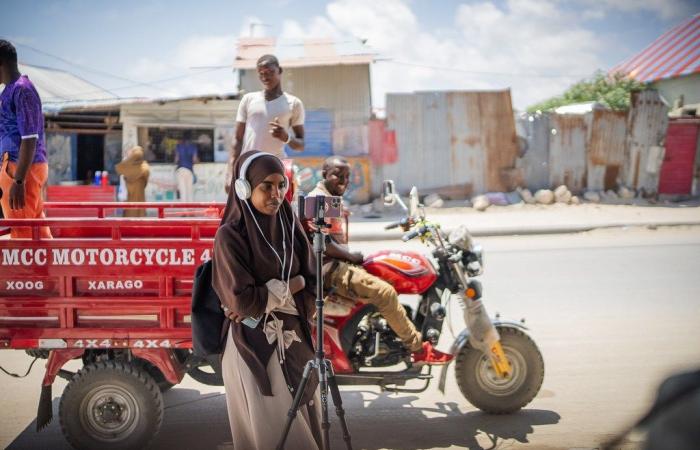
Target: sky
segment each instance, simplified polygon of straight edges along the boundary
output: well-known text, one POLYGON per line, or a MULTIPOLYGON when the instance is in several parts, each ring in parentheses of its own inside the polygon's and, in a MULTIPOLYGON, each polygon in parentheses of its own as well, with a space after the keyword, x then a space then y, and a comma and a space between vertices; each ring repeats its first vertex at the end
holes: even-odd
POLYGON ((386 93, 434 90, 470 90, 511 89, 514 107, 518 109, 559 94, 576 81, 592 75, 596 70, 607 70, 642 49, 669 28, 700 11, 700 0, 499 0, 495 1, 417 0, 267 0, 245 1, 201 0, 195 1, 125 0, 110 2, 95 0, 0 0, 0 37, 15 43, 21 62, 69 71, 121 97, 165 97, 236 92, 237 82, 232 69, 237 39, 253 35, 286 38, 322 37, 365 40, 378 59, 371 67, 373 106, 382 112, 386 93))

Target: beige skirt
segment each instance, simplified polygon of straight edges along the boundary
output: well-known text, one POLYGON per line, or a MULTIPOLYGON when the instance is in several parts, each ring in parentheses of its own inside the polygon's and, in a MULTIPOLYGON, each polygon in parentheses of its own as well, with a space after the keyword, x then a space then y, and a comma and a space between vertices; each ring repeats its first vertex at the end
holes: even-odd
MULTIPOLYGON (((232 333, 228 334, 222 365, 222 372, 226 395, 228 413, 231 429, 234 450, 264 450, 276 448, 282 433, 293 398, 287 387, 276 352, 269 360, 267 371, 271 384, 273 396, 262 396, 252 373, 238 351, 232 339, 232 333)), ((319 392, 310 407, 302 406, 292 424, 285 446, 286 450, 317 449, 321 446, 314 437, 320 430, 319 392), (310 417, 310 410, 315 417, 310 417)))

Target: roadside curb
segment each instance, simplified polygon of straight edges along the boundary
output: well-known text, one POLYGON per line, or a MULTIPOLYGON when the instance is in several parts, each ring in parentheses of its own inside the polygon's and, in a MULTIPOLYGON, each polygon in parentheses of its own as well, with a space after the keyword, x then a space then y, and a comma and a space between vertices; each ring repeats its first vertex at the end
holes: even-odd
MULTIPOLYGON (((490 227, 477 227, 469 228, 470 233, 475 237, 540 235, 553 234, 569 234, 589 231, 597 229, 623 228, 630 227, 653 227, 700 226, 700 221, 658 221, 654 222, 639 222, 635 223, 615 222, 596 224, 566 225, 551 225, 524 227, 520 226, 490 227)), ((400 239, 403 233, 395 230, 383 231, 383 227, 387 222, 376 222, 378 231, 367 231, 351 232, 350 241, 376 241, 400 239)), ((448 226, 442 228, 447 234, 457 226, 448 226)), ((349 228, 352 230, 352 223, 349 228)))

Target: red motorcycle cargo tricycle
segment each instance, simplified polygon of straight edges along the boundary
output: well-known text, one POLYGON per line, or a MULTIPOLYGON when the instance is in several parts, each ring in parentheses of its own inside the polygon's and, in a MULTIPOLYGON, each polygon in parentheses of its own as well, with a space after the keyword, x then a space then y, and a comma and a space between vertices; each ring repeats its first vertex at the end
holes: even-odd
MULTIPOLYGON (((47 359, 36 423, 42 429, 51 419, 51 386, 57 375, 69 381, 59 404, 59 417, 66 440, 75 448, 144 448, 158 432, 163 414, 162 392, 179 383, 186 374, 205 384, 223 385, 218 358, 202 359, 193 353, 190 323, 191 292, 195 268, 211 257, 213 241, 223 204, 201 203, 46 203, 46 208, 54 213, 66 208, 85 212, 80 217, 0 221, 0 349, 24 349, 33 356, 47 359), (145 208, 158 211, 155 218, 109 217, 116 208, 145 208), (32 226, 34 238, 11 240, 7 235, 9 226, 32 226), (84 366, 76 374, 63 369, 65 362, 80 358, 84 366), (50 226, 54 239, 39 239, 39 226, 50 226)), ((483 253, 463 226, 446 237, 437 223, 429 222, 418 204, 418 193, 413 190, 408 208, 394 192, 393 183, 385 182, 385 202, 402 204, 408 216, 390 226, 404 229, 404 240, 417 238, 434 248, 428 256, 409 251, 384 251, 366 256, 365 269, 393 284, 399 293, 419 295, 416 310, 406 307, 417 328, 441 350, 454 355, 456 381, 465 398, 476 407, 490 413, 511 413, 525 406, 535 397, 543 381, 544 365, 540 352, 523 323, 489 319, 481 300, 482 287, 474 278, 483 272, 483 253)), ((341 298, 331 293, 326 299, 324 324, 326 357, 332 361, 339 385, 376 385, 395 392, 424 392, 432 378, 431 366, 412 365, 410 354, 379 314, 361 299, 341 298), (405 386, 411 379, 424 383, 416 389, 405 386)), ((444 386, 447 371, 444 365, 439 383, 444 386)))

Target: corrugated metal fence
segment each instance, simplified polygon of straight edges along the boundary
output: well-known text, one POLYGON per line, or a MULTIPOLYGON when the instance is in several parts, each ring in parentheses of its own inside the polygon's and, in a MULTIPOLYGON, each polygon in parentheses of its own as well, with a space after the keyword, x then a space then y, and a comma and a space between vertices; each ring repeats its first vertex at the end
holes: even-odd
POLYGON ((628 186, 638 189, 643 189, 648 192, 656 192, 658 187, 660 167, 663 159, 663 153, 660 147, 664 140, 668 124, 668 108, 659 96, 657 91, 649 90, 633 94, 627 124, 626 149, 623 182, 628 186))
POLYGON ((405 192, 415 185, 427 190, 449 187, 463 190, 465 194, 477 192, 506 190, 508 183, 503 173, 514 169, 518 150, 510 91, 493 92, 423 92, 408 94, 388 94, 386 103, 387 119, 386 130, 395 132, 398 160, 394 163, 376 167, 374 192, 379 191, 378 184, 383 179, 393 179, 398 189, 405 192))
POLYGON ((518 117, 518 133, 527 142, 525 154, 517 160, 516 166, 524 172, 524 185, 533 190, 566 184, 572 191, 613 189, 620 185, 635 189, 643 189, 648 192, 657 192, 660 167, 663 155, 662 147, 667 127, 667 108, 655 90, 648 90, 632 94, 632 106, 628 112, 618 112, 597 108, 585 114, 525 114, 518 117))

